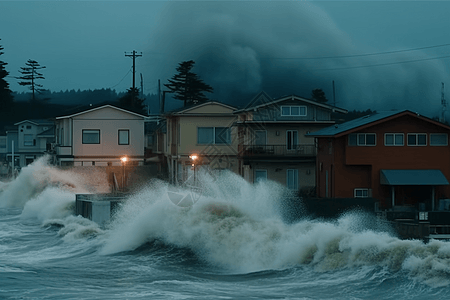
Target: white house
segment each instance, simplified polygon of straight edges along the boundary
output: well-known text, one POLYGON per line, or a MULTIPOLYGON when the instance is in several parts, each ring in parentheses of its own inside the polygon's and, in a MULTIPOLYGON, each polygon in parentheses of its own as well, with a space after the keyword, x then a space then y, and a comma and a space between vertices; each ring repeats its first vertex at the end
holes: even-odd
POLYGON ((103 106, 92 108, 73 114, 56 118, 56 152, 55 161, 57 165, 66 166, 120 166, 122 157, 127 157, 127 165, 142 165, 144 161, 144 116, 127 110, 110 105, 103 105, 103 106))
MULTIPOLYGON (((54 124, 52 121, 40 119, 32 119, 30 120, 26 120, 13 124, 17 127, 17 131, 16 140, 17 138, 16 148, 14 149, 15 157, 19 156, 19 160, 18 163, 21 168, 33 162, 37 158, 45 154, 46 151, 50 149, 50 144, 54 142, 55 137, 54 130, 54 124)), ((11 148, 11 143, 7 142, 6 146, 9 156, 11 156, 12 149, 11 148)), ((10 135, 9 139, 13 139, 10 135)))

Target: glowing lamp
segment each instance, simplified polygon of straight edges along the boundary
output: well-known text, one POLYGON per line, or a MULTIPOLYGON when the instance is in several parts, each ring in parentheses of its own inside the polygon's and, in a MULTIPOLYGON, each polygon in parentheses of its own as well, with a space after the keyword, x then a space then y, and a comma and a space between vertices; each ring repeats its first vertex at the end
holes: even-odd
POLYGON ((191 160, 195 160, 199 157, 198 156, 194 154, 195 155, 192 155, 190 156, 191 160))
POLYGON ((127 161, 127 157, 126 156, 121 158, 122 163, 128 162, 127 161))

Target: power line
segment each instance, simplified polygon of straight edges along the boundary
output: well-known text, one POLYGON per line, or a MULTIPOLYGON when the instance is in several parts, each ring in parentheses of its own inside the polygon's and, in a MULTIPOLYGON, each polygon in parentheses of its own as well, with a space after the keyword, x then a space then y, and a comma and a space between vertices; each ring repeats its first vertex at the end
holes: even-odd
POLYGON ((448 56, 444 56, 438 57, 428 58, 413 60, 396 62, 388 63, 375 64, 371 65, 359 66, 347 67, 337 68, 321 69, 317 69, 313 71, 332 71, 337 70, 354 69, 361 68, 374 67, 392 65, 399 64, 416 62, 433 60, 438 59, 450 58, 450 55, 446 55, 448 56))
POLYGON ((115 85, 109 88, 111 89, 115 87, 121 83, 131 71, 132 70, 131 66, 129 70, 122 79, 115 85))
POLYGON ((275 57, 271 58, 271 57, 260 58, 262 59, 273 60, 309 60, 328 59, 349 58, 358 57, 373 56, 378 55, 391 54, 405 52, 416 51, 420 50, 450 46, 450 44, 441 44, 443 45, 438 45, 430 46, 415 48, 400 50, 389 51, 373 53, 360 54, 350 55, 335 56, 313 57, 288 57, 284 58, 280 57, 279 58, 275 57))

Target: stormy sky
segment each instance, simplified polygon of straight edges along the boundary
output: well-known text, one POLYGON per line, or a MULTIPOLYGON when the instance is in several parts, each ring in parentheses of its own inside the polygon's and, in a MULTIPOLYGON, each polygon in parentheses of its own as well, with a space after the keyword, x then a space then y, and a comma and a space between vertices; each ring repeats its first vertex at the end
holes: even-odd
MULTIPOLYGON (((174 73, 179 62, 193 59, 196 63, 194 71, 216 91, 209 98, 233 104, 244 104, 262 89, 274 97, 295 94, 309 98, 312 89, 322 88, 332 104, 332 80, 336 87, 336 105, 348 109, 410 109, 430 116, 439 115, 442 81, 449 92, 450 39, 448 35, 450 3, 446 1, 431 2, 379 1, 273 1, 269 2, 257 1, 244 2, 230 1, 173 2, 121 1, 31 1, 0 1, 0 41, 5 53, 2 57, 11 76, 19 76, 17 71, 30 57, 46 66, 44 87, 51 90, 111 88, 124 92, 131 84, 131 61, 123 52, 135 50, 143 53, 143 57, 137 59, 137 76, 143 73, 145 93, 156 93, 158 78, 164 84, 174 73)), ((11 88, 16 91, 26 90, 9 77, 11 88)))

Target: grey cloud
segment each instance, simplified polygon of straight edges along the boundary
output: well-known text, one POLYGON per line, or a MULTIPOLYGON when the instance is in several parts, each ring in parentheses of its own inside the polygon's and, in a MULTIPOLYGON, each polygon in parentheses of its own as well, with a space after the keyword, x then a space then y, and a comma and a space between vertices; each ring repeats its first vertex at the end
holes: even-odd
MULTIPOLYGON (((333 71, 324 71, 324 69, 341 68, 407 60, 411 59, 410 54, 391 55, 389 59, 378 56, 343 59, 293 60, 281 58, 335 56, 365 53, 368 49, 358 49, 348 35, 340 30, 325 12, 309 2, 169 2, 160 17, 156 31, 151 34, 149 53, 163 53, 144 57, 149 61, 154 79, 161 79, 164 84, 174 73, 179 62, 192 59, 197 62, 194 70, 207 83, 213 86, 215 91, 211 98, 234 104, 243 104, 259 91, 264 90, 274 97, 292 94, 309 97, 312 89, 323 88, 328 98, 332 100, 332 80, 336 82, 336 93, 339 106, 349 109, 377 109, 406 108, 426 111, 426 113, 433 114, 439 109, 440 83, 446 75, 440 61, 431 61, 390 66, 333 71)), ((387 50, 382 48, 378 52, 387 50)))

